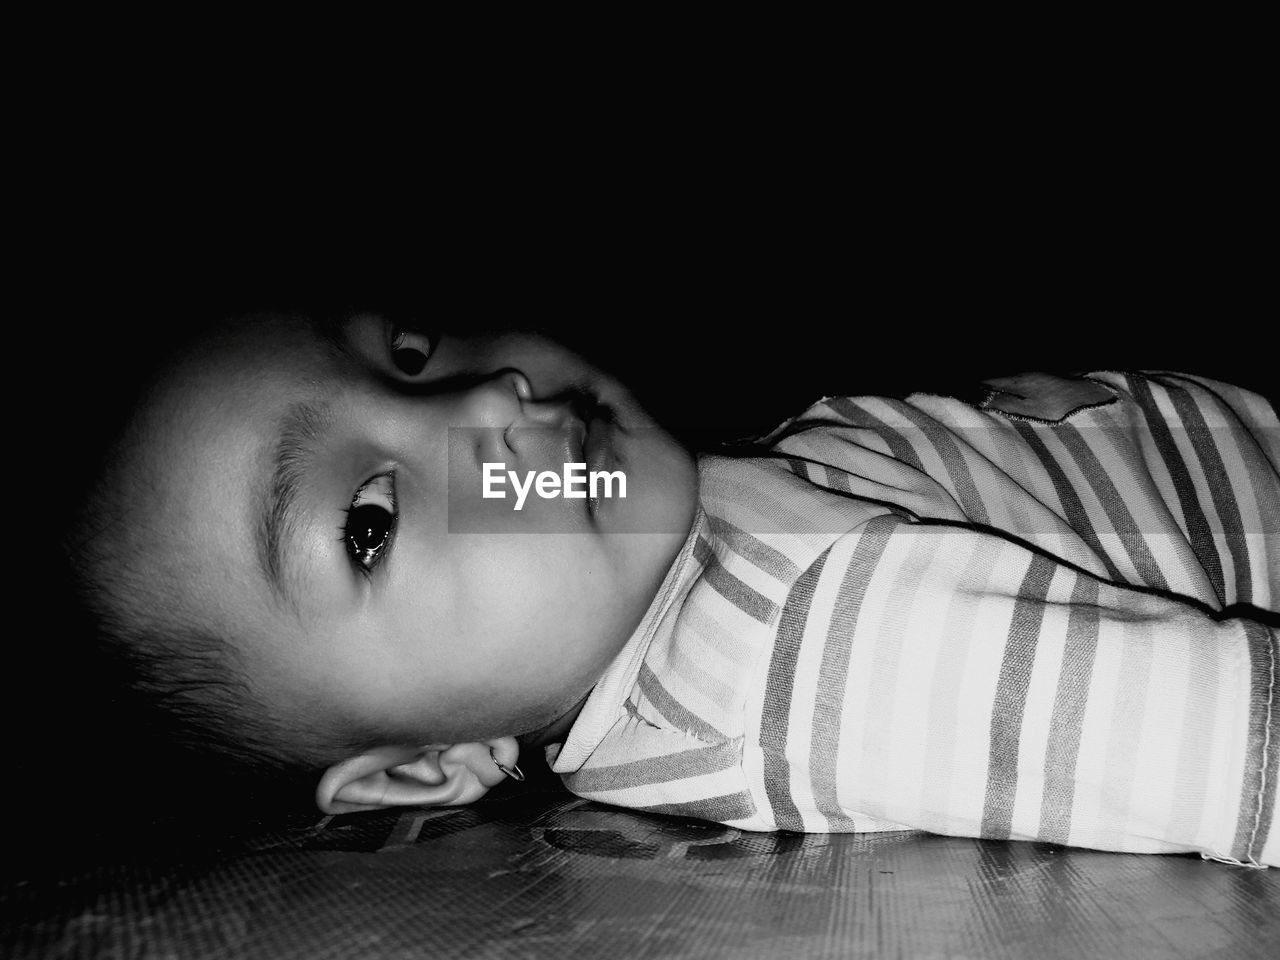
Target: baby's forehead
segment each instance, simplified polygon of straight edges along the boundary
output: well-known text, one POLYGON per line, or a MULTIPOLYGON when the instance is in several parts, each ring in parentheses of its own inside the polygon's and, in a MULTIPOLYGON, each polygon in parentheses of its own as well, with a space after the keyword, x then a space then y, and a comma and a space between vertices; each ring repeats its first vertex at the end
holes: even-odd
POLYGON ((119 466, 109 509, 111 521, 105 544, 118 566, 126 567, 128 588, 137 594, 137 602, 157 617, 203 624, 239 649, 252 649, 259 641, 265 616, 273 609, 257 560, 255 515, 262 451, 270 426, 256 424, 249 412, 256 407, 243 392, 239 406, 211 403, 164 411, 150 417, 135 440, 133 453, 119 466))
POLYGON ((197 381, 206 377, 234 377, 239 373, 270 370, 274 376, 302 375, 311 371, 315 365, 333 357, 337 340, 325 324, 302 316, 272 314, 232 317, 212 327, 188 343, 172 360, 169 379, 176 382, 197 381))
POLYGON ((159 435, 174 422, 180 430, 196 419, 255 415, 265 407, 284 402, 293 394, 323 389, 317 381, 333 371, 334 352, 311 323, 299 318, 273 317, 232 319, 185 345, 160 368, 139 411, 137 426, 139 434, 159 435))
POLYGON ((329 355, 303 323, 285 320, 274 322, 237 322, 191 343, 160 372, 143 397, 119 443, 107 485, 118 513, 129 518, 128 527, 141 536, 160 536, 166 541, 186 541, 186 548, 198 553, 205 541, 189 532, 210 527, 213 504, 228 516, 249 491, 284 411, 299 401, 322 394, 329 355))

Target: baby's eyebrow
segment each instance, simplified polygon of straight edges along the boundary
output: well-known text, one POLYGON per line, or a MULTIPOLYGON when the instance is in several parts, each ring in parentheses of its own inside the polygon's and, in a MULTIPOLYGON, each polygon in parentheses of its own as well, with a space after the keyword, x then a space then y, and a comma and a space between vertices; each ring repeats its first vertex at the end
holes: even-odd
POLYGON ((279 421, 267 479, 259 499, 258 520, 256 524, 258 555, 263 572, 275 593, 297 606, 285 586, 286 554, 284 547, 296 527, 298 499, 303 479, 312 465, 322 438, 331 420, 328 404, 301 401, 290 406, 279 421))

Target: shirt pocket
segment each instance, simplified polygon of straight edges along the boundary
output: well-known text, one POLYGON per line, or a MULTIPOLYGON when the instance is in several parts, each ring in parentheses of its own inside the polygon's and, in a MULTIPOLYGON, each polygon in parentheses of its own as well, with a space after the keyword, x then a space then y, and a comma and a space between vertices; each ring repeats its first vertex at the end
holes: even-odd
POLYGON ((1043 423, 1060 423, 1082 410, 1108 405, 1116 402, 1117 394, 1112 388, 1101 382, 1087 377, 1073 377, 1041 372, 1031 372, 984 381, 989 393, 978 405, 979 409, 1003 414, 1010 417, 1043 423))

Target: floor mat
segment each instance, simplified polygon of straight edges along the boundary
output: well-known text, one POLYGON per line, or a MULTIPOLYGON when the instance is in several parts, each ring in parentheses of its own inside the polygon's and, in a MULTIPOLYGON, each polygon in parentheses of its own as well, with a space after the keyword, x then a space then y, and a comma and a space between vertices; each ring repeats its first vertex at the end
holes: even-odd
POLYGON ((1036 957, 1271 957, 1280 938, 1279 871, 1235 868, 1186 856, 1138 856, 1065 849, 1052 845, 943 838, 914 832, 862 835, 753 834, 706 823, 608 808, 555 790, 530 790, 459 808, 299 818, 216 856, 192 852, 158 860, 98 864, 62 877, 18 880, 0 894, 0 954, 10 958, 263 958, 267 960, 345 960, 349 958, 637 958, 1036 957))

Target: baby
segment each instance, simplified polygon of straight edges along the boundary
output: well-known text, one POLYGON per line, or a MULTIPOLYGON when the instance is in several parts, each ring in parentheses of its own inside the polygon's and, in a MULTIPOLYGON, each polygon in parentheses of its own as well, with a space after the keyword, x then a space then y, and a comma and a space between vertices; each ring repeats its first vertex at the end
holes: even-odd
POLYGON ((941 397, 825 399, 754 445, 695 460, 615 380, 564 348, 531 334, 438 337, 372 313, 329 322, 283 317, 238 319, 184 351, 152 386, 80 516, 72 554, 105 642, 128 658, 139 689, 164 708, 177 736, 265 768, 315 770, 319 808, 329 813, 473 801, 517 769, 520 746, 542 747, 568 787, 583 796, 648 811, 696 816, 751 830, 842 831, 908 829, 1139 852, 1187 852, 1253 866, 1280 864, 1280 826, 1273 830, 1280 759, 1275 626, 1280 586, 1280 424, 1261 397, 1220 383, 1178 375, 1027 376, 996 383, 982 409, 941 397), (626 480, 603 491, 570 485, 567 465, 626 480))

